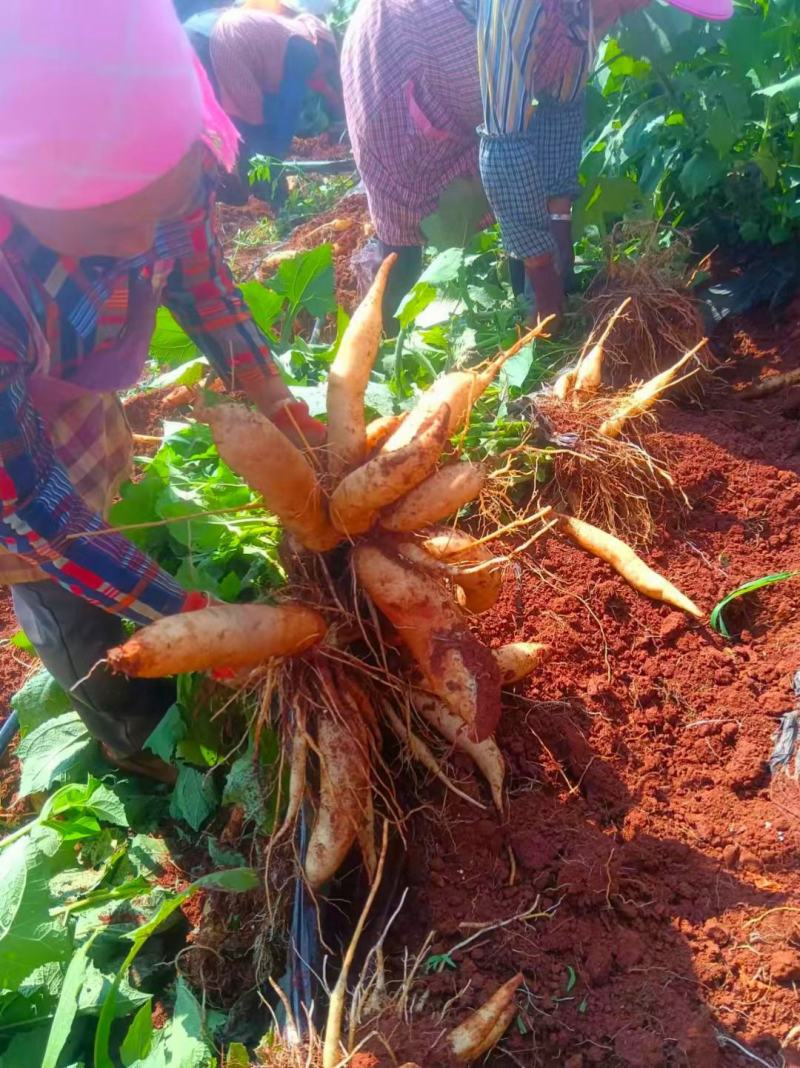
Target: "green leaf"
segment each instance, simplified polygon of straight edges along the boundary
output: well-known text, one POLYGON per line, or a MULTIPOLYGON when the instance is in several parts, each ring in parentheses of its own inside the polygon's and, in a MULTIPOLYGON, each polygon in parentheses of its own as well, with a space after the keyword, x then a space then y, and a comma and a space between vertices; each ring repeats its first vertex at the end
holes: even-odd
POLYGON ((400 303, 397 309, 396 316, 401 326, 406 330, 416 319, 437 297, 437 290, 432 284, 418 281, 400 303))
POLYGON ((754 90, 754 95, 761 95, 771 98, 780 94, 785 94, 793 97, 800 96, 800 73, 790 76, 770 85, 758 90, 754 90))
POLYGON ((83 763, 95 744, 77 713, 73 711, 42 723, 34 729, 20 742, 17 753, 21 766, 19 793, 23 797, 34 793, 46 791, 52 784, 78 765, 83 763))
POLYGON ((240 290, 257 326, 264 332, 268 334, 279 316, 286 300, 284 295, 273 290, 257 281, 248 281, 240 285, 240 290))
POLYGON ((35 648, 23 630, 20 629, 14 633, 10 640, 11 644, 16 648, 29 654, 34 656, 38 656, 35 648))
POLYGON ((440 195, 436 212, 420 221, 420 229, 431 244, 438 249, 463 248, 478 228, 481 221, 489 212, 489 205, 480 180, 476 178, 458 177, 440 195))
POLYGON ((461 247, 448 248, 436 255, 420 276, 418 281, 435 286, 441 286, 446 282, 454 281, 458 278, 464 264, 464 251, 461 247))
POLYGON ((248 752, 236 760, 230 769, 223 792, 222 805, 240 804, 244 810, 246 818, 255 822, 261 826, 265 822, 264 788, 261 782, 252 752, 248 752))
POLYGON ((151 355, 161 366, 174 366, 183 364, 197 354, 197 348, 193 340, 188 336, 169 310, 162 306, 157 309, 155 329, 151 337, 149 349, 151 355))
POLYGON ((100 783, 93 791, 88 802, 88 809, 102 821, 124 827, 128 827, 129 823, 123 802, 106 784, 100 783))
POLYGON ((332 249, 330 244, 324 244, 280 264, 278 271, 271 284, 274 291, 285 296, 289 306, 287 316, 293 319, 302 307, 313 317, 323 317, 336 309, 332 261, 332 249))
POLYGON ((707 129, 707 138, 721 159, 728 153, 736 141, 738 134, 736 127, 732 119, 724 107, 717 107, 711 112, 707 129))
POLYGON ((149 387, 153 389, 161 389, 171 386, 193 386, 200 382, 209 369, 208 363, 204 357, 197 357, 177 366, 158 376, 149 383, 149 387))
POLYGON ((192 885, 193 890, 202 889, 209 889, 232 892, 247 892, 256 888, 261 884, 256 872, 250 868, 240 868, 217 872, 212 872, 197 879, 192 885))
POLYGON ((501 376, 510 386, 518 389, 522 387, 533 365, 534 359, 533 345, 527 345, 503 365, 501 376))
POLYGON ((89 961, 88 956, 96 936, 93 935, 77 949, 69 962, 53 1020, 51 1026, 41 1068, 57 1068, 57 1063, 67 1041, 78 1009, 78 997, 83 984, 89 961))
POLYGON ((177 702, 172 704, 148 738, 144 747, 168 763, 172 761, 178 745, 187 735, 187 728, 180 706, 177 702))
POLYGON ((149 1054, 153 1038, 153 1029, 151 1003, 149 999, 139 1010, 133 1020, 120 1047, 120 1058, 125 1068, 129 1068, 136 1061, 144 1058, 149 1054))
POLYGON ((687 195, 692 198, 697 198, 704 194, 709 192, 711 186, 715 184, 724 174, 725 168, 715 154, 708 149, 703 148, 695 153, 685 164, 678 177, 680 184, 687 195))
POLYGON ((161 839, 151 835, 136 834, 130 842, 127 853, 128 858, 137 875, 150 877, 162 874, 165 865, 170 859, 171 854, 165 842, 161 839))
POLYGON ((45 668, 32 676, 11 699, 11 708, 17 713, 20 723, 20 734, 23 738, 39 725, 72 710, 72 703, 70 698, 45 668))
POLYGON ((0 1068, 19 1068, 23 1065, 34 1066, 40 1062, 48 1037, 48 1030, 45 1026, 34 1030, 25 1029, 22 1033, 14 1035, 5 1051, 0 1058, 0 1068))
POLYGON ((0 853, 0 989, 14 989, 40 965, 67 960, 70 950, 70 938, 64 925, 50 918, 51 897, 48 880, 57 871, 75 860, 71 845, 63 846, 55 833, 44 828, 34 827, 30 834, 12 843, 0 853))
POLYGON ((245 866, 246 862, 244 856, 237 851, 224 849, 215 838, 209 837, 207 845, 209 855, 213 864, 219 868, 225 868, 245 866))
MULTIPOLYGON (((125 975, 148 938, 187 900, 200 889, 207 888, 237 892, 250 890, 259 884, 258 876, 250 868, 220 873, 213 873, 196 881, 185 890, 162 903, 153 917, 147 922, 126 936, 133 944, 117 972, 108 995, 105 1000, 100 1015, 95 1035, 93 1068, 115 1068, 109 1053, 109 1043, 112 1024, 116 1009, 117 993, 125 975)), ((186 1068, 179 1059, 175 1064, 175 1068, 186 1068)))
POLYGON ((737 599, 771 585, 800 576, 800 571, 786 571, 761 577, 742 584, 717 603, 711 613, 709 623, 712 628, 728 639, 732 637, 728 629, 723 616, 725 608, 732 602, 737 599))
POLYGON ((175 1068, 206 1068, 212 1061, 212 1049, 205 1035, 202 1009, 184 979, 180 977, 177 984, 176 999, 172 1028, 168 1043, 168 1048, 175 1068))
POLYGON ((180 764, 178 777, 170 802, 170 814, 175 818, 184 820, 196 832, 208 818, 217 809, 218 801, 213 781, 210 775, 186 764, 180 764))
POLYGON ((226 1054, 225 1068, 250 1068, 250 1058, 246 1048, 242 1043, 234 1042, 228 1046, 226 1054))

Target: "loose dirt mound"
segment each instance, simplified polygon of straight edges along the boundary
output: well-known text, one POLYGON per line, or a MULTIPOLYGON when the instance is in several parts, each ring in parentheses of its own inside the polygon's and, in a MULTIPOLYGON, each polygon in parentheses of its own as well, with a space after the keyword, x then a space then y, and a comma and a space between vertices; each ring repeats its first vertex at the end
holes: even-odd
POLYGON ((317 161, 346 159, 351 153, 350 145, 335 142, 327 131, 313 138, 294 138, 291 148, 290 159, 312 160, 317 161))
MULTIPOLYGON (((295 229, 283 247, 304 251, 329 242, 332 246, 337 301, 348 313, 352 312, 359 299, 358 287, 352 263, 352 257, 366 242, 373 233, 365 194, 354 194, 345 198, 331 211, 318 216, 295 229)), ((259 277, 264 281, 277 270, 277 263, 259 272, 259 277)))
MULTIPOLYGON (((766 765, 777 717, 792 706, 790 679, 800 664, 797 582, 775 586, 728 620, 742 635, 736 644, 635 593, 605 565, 552 537, 508 586, 503 600, 481 624, 482 636, 498 643, 516 639, 550 642, 553 654, 502 719, 498 737, 510 765, 510 813, 500 820, 465 763, 463 786, 487 803, 484 815, 430 785, 431 808, 419 812, 408 829, 410 893, 392 937, 394 952, 418 948, 431 928, 439 932, 431 952, 444 953, 476 929, 533 908, 541 917, 490 932, 454 957, 457 966, 424 979, 427 1018, 467 985, 460 1009, 472 1008, 519 969, 527 976, 521 1023, 485 1063, 500 1066, 736 1066, 752 1063, 730 1043, 719 1048, 719 1032, 772 1059, 797 1020, 796 980, 800 979, 800 795, 793 783, 772 789, 766 765)), ((728 393, 709 410, 664 408, 653 446, 672 456, 672 471, 694 508, 669 524, 648 559, 706 609, 744 580, 800 565, 800 389, 749 405, 728 393)), ((746 358, 733 371, 738 381, 764 370, 762 321, 754 334, 739 330, 718 348, 746 358)), ((770 347, 781 352, 782 370, 799 362, 795 338, 770 332, 770 347)), ((396 1031, 395 1052, 406 1053, 396 1031)))

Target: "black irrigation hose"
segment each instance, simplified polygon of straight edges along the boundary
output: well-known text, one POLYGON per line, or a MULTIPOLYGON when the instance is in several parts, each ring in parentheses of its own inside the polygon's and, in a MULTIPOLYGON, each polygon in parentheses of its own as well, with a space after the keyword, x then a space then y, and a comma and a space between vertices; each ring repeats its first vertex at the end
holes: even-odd
POLYGON ((0 758, 2 758, 11 742, 17 732, 19 724, 17 713, 12 711, 4 722, 0 728, 0 758))

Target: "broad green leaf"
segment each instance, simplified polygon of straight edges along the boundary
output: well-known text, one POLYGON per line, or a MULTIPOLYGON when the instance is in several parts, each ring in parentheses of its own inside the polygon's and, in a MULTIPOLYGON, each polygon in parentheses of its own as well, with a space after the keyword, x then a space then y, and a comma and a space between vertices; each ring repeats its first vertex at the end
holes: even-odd
POLYGON ((171 386, 193 386, 200 382, 208 371, 209 367, 208 363, 204 357, 197 357, 175 367, 159 375, 149 383, 149 387, 153 389, 161 389, 171 386))
POLYGON ((120 1057, 122 1064, 128 1068, 136 1061, 145 1058, 149 1054, 153 1038, 153 1029, 151 1001, 149 999, 139 1010, 133 1020, 120 1047, 120 1057))
POLYGON ((27 635, 22 630, 18 630, 10 639, 11 644, 16 648, 33 656, 37 656, 36 650, 27 635))
POLYGON ((268 334, 278 318, 285 303, 286 298, 282 293, 278 293, 257 281, 248 281, 240 285, 240 290, 257 326, 263 331, 268 334))
POLYGON ((11 699, 11 707, 18 714, 20 725, 20 734, 23 738, 35 728, 45 722, 72 710, 72 703, 69 696, 59 685, 46 669, 42 669, 32 676, 11 699))
POLYGON ((408 328, 416 319, 437 297, 437 291, 435 287, 428 283, 418 281, 400 303, 397 309, 396 317, 404 329, 408 328))
POLYGON ((0 852, 0 989, 14 989, 40 965, 67 960, 70 952, 70 937, 64 924, 50 917, 51 897, 48 880, 57 871, 74 861, 74 852, 69 844, 62 846, 59 836, 45 828, 35 827, 30 834, 18 840, 0 852))
POLYGON ((73 955, 69 962, 50 1031, 42 1062, 41 1068, 57 1068, 57 1063, 67 1041, 78 1009, 78 997, 83 984, 89 960, 89 953, 96 936, 92 936, 83 943, 73 955))
POLYGON ((205 1034, 202 1009, 184 979, 180 977, 177 984, 173 1024, 168 1046, 171 1057, 171 1063, 182 1068, 208 1068, 213 1061, 213 1051, 205 1034))
POLYGON ((436 255, 417 280, 422 283, 427 283, 434 286, 440 286, 448 282, 456 280, 464 265, 464 251, 461 247, 448 248, 436 255))
POLYGON ((250 1058, 246 1048, 242 1043, 234 1042, 227 1047, 226 1055, 225 1068, 250 1068, 250 1058))
POLYGON ((237 851, 224 849, 215 838, 209 837, 207 844, 209 855, 213 864, 219 868, 241 867, 245 866, 246 862, 244 856, 237 851))
POLYGON ((14 1035, 5 1051, 0 1057, 0 1068, 21 1068, 25 1066, 32 1068, 40 1063, 47 1042, 49 1029, 45 1026, 33 1029, 25 1029, 19 1034, 14 1035))
POLYGON ((144 747, 169 764, 173 759, 177 746, 187 736, 187 728, 180 706, 177 702, 172 704, 148 738, 144 747))
POLYGON ((293 318, 302 307, 313 317, 323 317, 335 310, 334 287, 331 244, 324 244, 280 264, 277 274, 272 280, 271 285, 275 292, 286 297, 288 305, 288 315, 293 318))
POLYGON ((518 388, 522 387, 533 365, 534 359, 533 345, 527 345, 503 365, 501 376, 511 387, 518 388))
POLYGON ((94 748, 95 744, 77 713, 72 711, 45 722, 36 727, 20 742, 17 753, 21 766, 19 793, 23 797, 33 793, 45 791, 56 781, 85 761, 94 748))
POLYGON ((251 751, 236 759, 229 772, 223 792, 222 805, 240 804, 244 810, 246 818, 260 825, 264 824, 266 813, 264 802, 265 789, 261 780, 251 751))
POLYGON ((755 91, 755 95, 762 95, 770 98, 780 94, 785 94, 792 97, 800 96, 800 73, 798 73, 755 91))
POLYGON ((463 248, 489 211, 489 204, 479 179, 461 177, 455 179, 440 195, 436 212, 421 221, 420 228, 430 244, 439 249, 463 248))
POLYGON ((128 827, 129 823, 123 803, 113 790, 102 782, 93 790, 87 806, 93 814, 102 821, 124 827, 128 827))
POLYGON ((174 366, 183 364, 197 354, 197 348, 194 342, 185 332, 168 309, 162 306, 157 309, 155 329, 151 338, 149 349, 151 355, 156 362, 163 366, 174 366))
POLYGON ((162 873, 165 865, 170 859, 170 851, 163 839, 151 835, 136 834, 130 842, 127 853, 128 858, 137 874, 141 876, 157 876, 162 873))
POLYGON ((170 802, 170 813, 174 818, 184 820, 196 832, 217 808, 218 802, 215 786, 210 775, 186 764, 180 764, 178 777, 170 802))
POLYGON ((261 884, 256 872, 250 868, 240 868, 217 872, 212 872, 197 879, 192 885, 193 890, 202 889, 210 889, 237 893, 249 891, 255 889, 261 884))

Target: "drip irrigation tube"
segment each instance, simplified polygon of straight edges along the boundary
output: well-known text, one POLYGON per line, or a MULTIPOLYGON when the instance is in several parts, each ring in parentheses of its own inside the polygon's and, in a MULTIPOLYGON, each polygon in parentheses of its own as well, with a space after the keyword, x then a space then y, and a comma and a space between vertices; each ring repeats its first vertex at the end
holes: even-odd
POLYGON ((4 722, 0 728, 0 759, 4 755, 10 743, 17 732, 19 724, 17 713, 12 711, 4 722))

